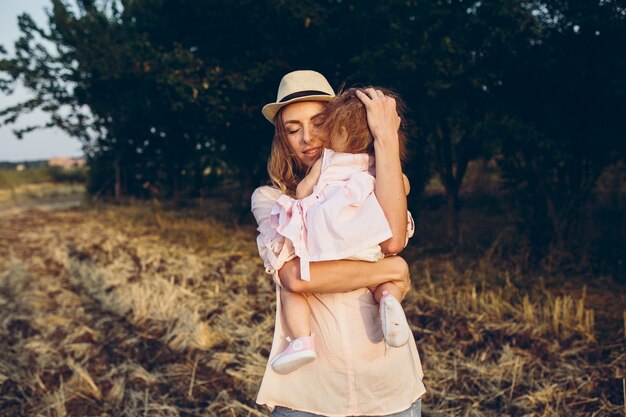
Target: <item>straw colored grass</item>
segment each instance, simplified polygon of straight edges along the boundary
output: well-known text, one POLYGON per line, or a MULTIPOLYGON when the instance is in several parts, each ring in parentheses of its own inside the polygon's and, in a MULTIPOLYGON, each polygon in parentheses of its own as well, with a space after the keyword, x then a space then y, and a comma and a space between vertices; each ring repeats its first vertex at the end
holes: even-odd
MULTIPOLYGON (((274 323, 275 292, 256 252, 254 227, 232 226, 205 213, 167 211, 159 208, 138 205, 47 213, 33 210, 10 217, 0 217, 0 410, 0 416, 260 416, 269 414, 253 402, 267 361, 274 323)), ((404 303, 423 362, 427 392, 423 400, 424 416, 486 416, 617 415, 624 410, 626 349, 623 335, 601 343, 596 332, 598 314, 590 307, 587 292, 558 293, 515 284, 524 278, 493 270, 456 270, 450 263, 418 258, 411 263, 414 289, 404 303)))
POLYGON ((437 415, 567 415, 578 414, 613 415, 618 412, 620 403, 615 401, 615 386, 610 385, 610 392, 598 390, 599 386, 609 387, 607 383, 613 379, 613 372, 623 372, 626 357, 623 345, 607 347, 598 345, 594 336, 593 312, 584 306, 584 290, 582 299, 544 294, 532 296, 514 288, 478 291, 474 284, 462 284, 450 278, 436 285, 429 281, 430 272, 427 265, 423 269, 424 287, 410 295, 407 301, 407 310, 423 354, 426 384, 430 391, 426 398, 436 401, 430 408, 437 415))

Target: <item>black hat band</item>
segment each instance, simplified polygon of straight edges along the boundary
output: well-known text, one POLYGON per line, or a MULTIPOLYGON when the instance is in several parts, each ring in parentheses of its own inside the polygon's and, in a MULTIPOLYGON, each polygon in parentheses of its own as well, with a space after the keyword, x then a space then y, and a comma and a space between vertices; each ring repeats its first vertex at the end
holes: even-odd
POLYGON ((296 92, 286 96, 282 98, 279 102, 280 103, 293 99, 307 96, 318 95, 323 95, 330 96, 330 94, 322 91, 312 90, 306 90, 304 91, 296 92))

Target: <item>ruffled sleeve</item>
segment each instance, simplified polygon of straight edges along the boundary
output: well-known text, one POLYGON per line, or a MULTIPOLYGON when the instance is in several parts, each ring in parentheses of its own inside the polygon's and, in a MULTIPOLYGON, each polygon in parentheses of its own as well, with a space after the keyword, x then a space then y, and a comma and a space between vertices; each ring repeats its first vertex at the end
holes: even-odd
POLYGON ((251 200, 251 210, 257 222, 259 234, 257 238, 257 244, 259 253, 264 263, 266 273, 271 274, 274 281, 280 286, 282 285, 278 277, 278 272, 286 262, 296 257, 294 248, 291 241, 280 235, 277 231, 270 223, 270 215, 275 202, 281 195, 281 191, 276 188, 268 186, 263 186, 256 189, 252 195, 251 200))

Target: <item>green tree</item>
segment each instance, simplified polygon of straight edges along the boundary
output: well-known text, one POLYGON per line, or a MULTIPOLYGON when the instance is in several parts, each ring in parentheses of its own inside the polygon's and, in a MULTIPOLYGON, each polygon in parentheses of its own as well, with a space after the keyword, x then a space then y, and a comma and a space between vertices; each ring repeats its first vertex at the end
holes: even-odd
MULTIPOLYGON (((523 231, 527 233, 537 258, 545 257, 547 248, 553 249, 552 253, 571 256, 588 246, 580 234, 580 225, 585 208, 597 179, 608 164, 620 157, 624 133, 621 120, 626 112, 626 60, 623 55, 615 52, 626 50, 626 8, 620 2, 608 1, 597 2, 545 1, 531 5, 541 27, 541 33, 529 47, 522 51, 516 67, 512 68, 505 91, 508 119, 506 133, 502 135, 502 157, 499 162, 523 231)), ((562 261, 552 256, 552 260, 558 264, 562 261)))

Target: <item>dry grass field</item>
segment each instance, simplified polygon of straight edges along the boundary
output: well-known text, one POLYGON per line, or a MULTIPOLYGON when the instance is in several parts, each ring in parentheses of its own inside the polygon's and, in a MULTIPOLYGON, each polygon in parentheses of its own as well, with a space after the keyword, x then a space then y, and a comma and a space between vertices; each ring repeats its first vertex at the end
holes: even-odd
MULTIPOLYGON (((54 211, 31 209, 0 216, 0 417, 29 416, 211 416, 228 417, 269 415, 253 403, 269 351, 274 317, 274 290, 256 253, 254 226, 236 226, 197 211, 170 211, 147 206, 104 206, 54 211)), ((582 291, 516 285, 525 277, 481 265, 463 270, 447 259, 410 256, 414 290, 404 303, 422 357, 428 393, 423 399, 424 416, 616 416, 625 413, 626 340, 624 336, 624 294, 608 291, 614 310, 598 314, 602 306, 582 291), (616 333, 598 338, 599 318, 619 323, 616 333)))

